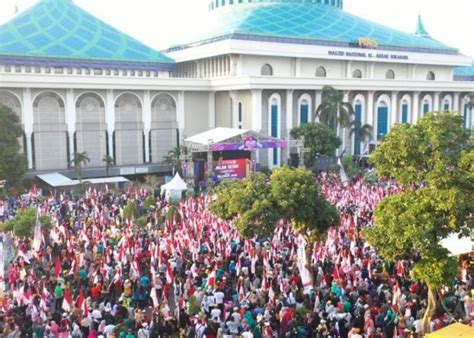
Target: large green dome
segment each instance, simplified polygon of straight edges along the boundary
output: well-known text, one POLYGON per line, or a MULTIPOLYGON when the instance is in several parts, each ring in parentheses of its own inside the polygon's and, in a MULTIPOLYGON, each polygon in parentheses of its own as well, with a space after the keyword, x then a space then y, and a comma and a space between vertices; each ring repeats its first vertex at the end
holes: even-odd
POLYGON ((171 48, 167 51, 173 51, 228 39, 254 41, 353 48, 360 48, 359 39, 367 39, 374 42, 379 50, 428 53, 451 54, 458 54, 459 51, 424 35, 416 35, 396 30, 356 16, 342 10, 343 2, 335 0, 213 0, 213 6, 217 8, 211 8, 211 12, 205 23, 193 30, 195 35, 190 37, 187 44, 171 48))
POLYGON ((318 4, 330 6, 342 9, 343 7, 343 0, 212 0, 209 4, 209 10, 212 10, 224 7, 232 6, 243 5, 250 3, 290 3, 318 4))
POLYGON ((174 61, 163 54, 143 44, 137 40, 121 32, 75 5, 72 0, 40 0, 37 4, 16 16, 10 21, 0 26, 0 60, 3 64, 62 67, 77 67, 108 68, 140 70, 170 71, 174 69, 174 61))

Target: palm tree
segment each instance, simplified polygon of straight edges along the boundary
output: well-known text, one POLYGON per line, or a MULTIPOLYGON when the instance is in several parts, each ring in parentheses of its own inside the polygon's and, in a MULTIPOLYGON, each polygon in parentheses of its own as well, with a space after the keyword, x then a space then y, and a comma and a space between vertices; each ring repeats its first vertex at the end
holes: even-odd
POLYGON ((79 153, 78 152, 74 153, 73 159, 71 161, 71 165, 73 165, 78 178, 79 182, 82 183, 82 167, 91 161, 90 160, 86 151, 79 153))
POLYGON ((359 139, 362 142, 364 142, 372 137, 373 129, 371 125, 370 124, 366 124, 362 125, 360 121, 355 121, 355 120, 350 123, 349 128, 349 134, 350 136, 355 135, 355 137, 359 139))
POLYGON ((373 134, 373 129, 371 125, 367 124, 362 125, 360 121, 353 120, 350 124, 349 128, 349 134, 351 138, 354 134, 354 143, 359 147, 360 142, 365 142, 368 140, 370 140, 373 134))
POLYGON ((349 127, 354 114, 354 110, 351 104, 347 102, 344 102, 344 95, 342 91, 337 90, 331 86, 324 86, 322 90, 322 101, 316 111, 316 116, 318 116, 321 123, 336 130, 338 126, 345 128, 349 127))
POLYGON ((180 166, 181 162, 180 160, 181 154, 181 150, 179 147, 175 147, 169 151, 167 155, 163 156, 163 160, 165 164, 167 164, 172 167, 172 174, 174 175, 177 169, 179 171, 180 166))
POLYGON ((115 159, 112 157, 108 155, 105 155, 102 159, 102 163, 103 161, 106 167, 106 172, 108 177, 110 173, 110 169, 114 166, 115 166, 115 159))

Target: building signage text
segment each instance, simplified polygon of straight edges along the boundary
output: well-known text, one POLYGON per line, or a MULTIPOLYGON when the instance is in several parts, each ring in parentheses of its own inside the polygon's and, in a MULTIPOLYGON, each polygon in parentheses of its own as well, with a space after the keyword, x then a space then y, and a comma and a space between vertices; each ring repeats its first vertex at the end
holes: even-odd
POLYGON ((343 57, 353 57, 373 59, 397 60, 407 60, 409 59, 408 55, 400 54, 396 54, 376 52, 363 52, 341 51, 334 51, 330 50, 329 52, 328 50, 328 55, 332 56, 343 57))

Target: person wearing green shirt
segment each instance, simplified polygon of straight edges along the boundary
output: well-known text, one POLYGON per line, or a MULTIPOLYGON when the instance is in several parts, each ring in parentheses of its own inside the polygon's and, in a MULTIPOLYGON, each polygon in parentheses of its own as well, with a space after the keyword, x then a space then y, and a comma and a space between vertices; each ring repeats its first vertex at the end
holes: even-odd
POLYGON ((60 283, 58 283, 54 291, 55 299, 55 307, 56 311, 57 311, 61 310, 62 306, 63 299, 64 295, 64 290, 60 283))

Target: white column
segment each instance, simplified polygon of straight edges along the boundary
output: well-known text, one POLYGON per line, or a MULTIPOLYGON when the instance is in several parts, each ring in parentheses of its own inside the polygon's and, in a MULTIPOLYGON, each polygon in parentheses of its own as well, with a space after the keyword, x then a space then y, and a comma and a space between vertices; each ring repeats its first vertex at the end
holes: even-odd
POLYGON ((453 105, 452 110, 454 111, 461 112, 462 114, 460 115, 463 115, 463 113, 461 110, 460 107, 459 93, 455 92, 457 93, 453 93, 453 105))
MULTIPOLYGON (((252 96, 252 129, 255 131, 260 132, 262 129, 263 124, 262 99, 262 90, 251 90, 252 96)), ((259 154, 260 150, 256 149, 256 163, 260 163, 260 158, 259 154)))
POLYGON ((177 118, 178 126, 180 133, 180 137, 182 137, 185 129, 185 92, 183 91, 179 91, 178 93, 177 114, 177 118))
MULTIPOLYGON (((318 90, 316 91, 315 92, 315 97, 314 112, 314 114, 320 105, 322 101, 322 91, 318 90)), ((315 121, 318 122, 319 122, 319 116, 315 116, 315 121)))
POLYGON ((389 130, 399 121, 398 116, 398 103, 397 96, 398 92, 395 92, 395 91, 391 93, 391 102, 390 119, 389 130))
MULTIPOLYGON (((340 136, 342 141, 341 150, 346 149, 347 144, 346 139, 346 128, 344 128, 341 126, 339 127, 340 131, 340 136)), ((344 91, 343 98, 343 102, 349 102, 349 93, 348 91, 344 91)))
POLYGON ((302 62, 301 58, 296 58, 295 61, 295 77, 301 77, 301 60, 302 62))
POLYGON ((144 124, 144 137, 145 159, 145 163, 149 163, 150 161, 150 144, 149 140, 150 136, 151 124, 152 117, 151 116, 151 102, 150 91, 145 91, 144 94, 144 106, 142 111, 144 124))
POLYGON ((208 105, 209 107, 208 112, 208 116, 209 128, 212 129, 216 127, 216 116, 215 97, 215 93, 216 92, 212 91, 210 92, 209 93, 208 105))
POLYGON ((30 88, 25 88, 23 91, 23 105, 22 109, 23 113, 23 122, 25 131, 26 139, 26 151, 28 163, 28 169, 33 169, 33 152, 32 139, 34 118, 33 111, 33 104, 31 96, 31 92, 30 88))
POLYGON ((440 111, 440 92, 435 92, 434 95, 433 107, 433 111, 437 111, 436 112, 440 111))
POLYGON ((238 118, 239 112, 239 96, 237 91, 230 91, 229 94, 231 98, 231 117, 232 128, 238 128, 239 126, 239 122, 238 118))
POLYGON ((409 121, 413 124, 417 122, 419 118, 419 96, 420 92, 414 92, 413 94, 412 107, 412 111, 411 113, 412 117, 409 121))
POLYGON ((260 132, 262 129, 262 119, 263 121, 262 114, 263 114, 262 109, 262 90, 252 90, 252 129, 255 131, 260 132))
POLYGON ((366 116, 366 123, 372 126, 372 127, 375 132, 376 128, 374 124, 375 119, 374 114, 374 91, 369 91, 368 93, 368 97, 366 111, 367 111, 366 116))
POLYGON ((66 120, 69 139, 69 162, 74 158, 74 154, 76 150, 74 147, 74 138, 76 118, 75 110, 74 97, 74 93, 73 89, 68 89, 66 92, 66 101, 65 106, 66 120))
MULTIPOLYGON (((287 134, 286 136, 289 142, 290 139, 290 133, 293 126, 294 121, 293 120, 293 95, 294 91, 292 90, 287 90, 286 101, 286 128, 287 134)), ((290 157, 290 148, 288 147, 286 152, 288 160, 290 157)))
POLYGON ((113 90, 107 90, 106 95, 106 109, 105 114, 107 127, 108 139, 108 153, 110 157, 114 158, 114 154, 113 150, 114 146, 113 141, 113 135, 115 128, 115 109, 114 94, 113 90))
POLYGON ((346 78, 352 78, 351 69, 352 69, 351 64, 352 66, 352 61, 347 61, 346 64, 346 78))

